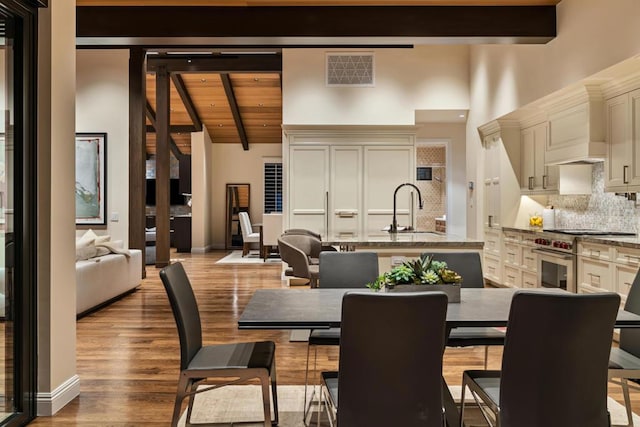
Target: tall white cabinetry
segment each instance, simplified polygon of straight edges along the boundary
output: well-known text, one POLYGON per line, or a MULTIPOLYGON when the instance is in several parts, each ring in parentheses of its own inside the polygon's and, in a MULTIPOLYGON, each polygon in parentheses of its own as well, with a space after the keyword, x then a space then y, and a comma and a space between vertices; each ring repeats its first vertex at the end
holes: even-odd
MULTIPOLYGON (((363 233, 370 235, 387 234, 381 230, 390 224, 392 219, 394 190, 400 184, 413 181, 415 173, 415 132, 413 128, 397 130, 386 129, 360 130, 352 128, 317 128, 287 127, 285 131, 284 164, 286 173, 284 209, 285 215, 285 228, 304 228, 316 231, 325 236, 356 237, 363 233)), ((417 205, 417 198, 412 198, 411 188, 399 190, 397 201, 397 216, 399 225, 410 225, 413 217, 412 206, 417 205)))
POLYGON ((520 181, 522 194, 540 194, 557 192, 558 188, 558 166, 547 166, 545 163, 545 156, 548 137, 548 124, 544 122, 522 129, 521 134, 521 174, 520 181))
POLYGON ((605 107, 606 138, 607 146, 607 155, 605 163, 605 191, 631 192, 640 190, 640 90, 636 90, 618 95, 606 100, 605 107))
POLYGON ((502 283, 503 261, 501 255, 502 243, 501 238, 502 234, 501 229, 504 224, 514 224, 520 197, 520 127, 517 122, 509 121, 493 121, 479 127, 479 131, 483 145, 484 160, 483 201, 483 217, 485 248, 483 253, 485 278, 497 283, 502 283))

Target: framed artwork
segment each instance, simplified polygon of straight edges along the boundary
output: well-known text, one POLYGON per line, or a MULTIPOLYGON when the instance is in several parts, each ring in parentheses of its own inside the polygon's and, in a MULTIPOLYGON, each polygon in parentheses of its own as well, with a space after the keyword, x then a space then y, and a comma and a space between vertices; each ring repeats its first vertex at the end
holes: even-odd
POLYGON ((107 133, 77 133, 75 139, 75 185, 76 219, 76 225, 106 225, 106 153, 107 133))

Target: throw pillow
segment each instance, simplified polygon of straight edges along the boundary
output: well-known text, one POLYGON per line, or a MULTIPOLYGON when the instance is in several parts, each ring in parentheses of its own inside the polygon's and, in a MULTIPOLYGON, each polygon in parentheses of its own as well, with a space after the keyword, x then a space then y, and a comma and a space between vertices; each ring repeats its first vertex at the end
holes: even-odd
POLYGON ((95 256, 98 257, 104 256, 110 254, 111 252, 109 248, 102 246, 96 246, 96 250, 97 252, 95 256))
POLYGON ((97 250, 95 245, 94 240, 86 240, 80 239, 76 244, 76 261, 85 260, 92 258, 96 256, 97 250))

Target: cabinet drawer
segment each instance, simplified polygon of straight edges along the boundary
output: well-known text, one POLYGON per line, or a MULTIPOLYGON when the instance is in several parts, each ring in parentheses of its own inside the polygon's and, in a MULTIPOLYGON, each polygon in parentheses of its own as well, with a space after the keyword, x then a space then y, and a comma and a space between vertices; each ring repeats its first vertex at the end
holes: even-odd
POLYGON ((510 232, 507 231, 503 232, 503 241, 505 242, 520 243, 521 239, 521 237, 520 233, 514 232, 510 232))
POLYGON ((492 230, 485 230, 485 238, 484 251, 496 255, 500 256, 501 244, 501 238, 500 233, 492 230))
POLYGON ((501 263, 499 258, 492 257, 485 254, 484 259, 484 264, 483 269, 485 278, 493 281, 499 284, 502 284, 501 275, 501 263))
POLYGON ((620 247, 613 247, 614 257, 614 262, 625 265, 636 267, 640 267, 640 250, 636 249, 620 247))
POLYGON ((521 287, 524 288, 536 288, 538 287, 537 280, 537 275, 534 273, 529 272, 525 271, 522 271, 522 283, 521 287))
POLYGON ((516 268, 512 267, 508 265, 504 265, 504 277, 503 284, 510 287, 518 287, 521 281, 520 278, 520 270, 516 268))
POLYGON ((638 268, 631 267, 620 265, 614 264, 613 269, 613 282, 616 287, 615 291, 623 296, 627 296, 638 271, 638 268))
POLYGON ((606 291, 614 291, 610 277, 610 265, 611 264, 588 258, 582 258, 578 260, 579 279, 579 283, 606 291))
POLYGON ((520 254, 520 246, 514 243, 504 242, 504 250, 502 256, 505 263, 506 264, 518 267, 520 264, 521 255, 520 254))
POLYGON ((537 258, 536 254, 531 250, 534 248, 524 247, 521 250, 522 255, 521 256, 521 267, 533 273, 537 272, 537 258))
POLYGON ((611 261, 612 257, 610 247, 606 245, 591 243, 578 242, 578 255, 585 257, 596 259, 604 261, 611 261))

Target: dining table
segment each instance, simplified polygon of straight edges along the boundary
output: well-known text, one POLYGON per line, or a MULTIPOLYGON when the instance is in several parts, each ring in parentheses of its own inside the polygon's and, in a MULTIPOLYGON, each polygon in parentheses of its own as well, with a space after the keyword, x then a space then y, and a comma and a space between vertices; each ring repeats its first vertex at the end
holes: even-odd
MULTIPOLYGON (((350 289, 339 288, 293 289, 261 289, 255 291, 238 320, 238 329, 281 329, 285 330, 308 329, 326 329, 341 326, 342 298, 346 292, 375 292, 364 288, 350 289)), ((446 321, 448 330, 458 327, 507 327, 512 296, 522 289, 514 288, 462 288, 460 302, 448 304, 446 321)), ((443 378, 443 393, 446 419, 449 426, 459 426, 459 411, 451 394, 443 378)), ((620 309, 617 315, 615 328, 640 327, 640 316, 620 309)), ((553 293, 568 292, 558 288, 533 288, 526 291, 553 293)))

